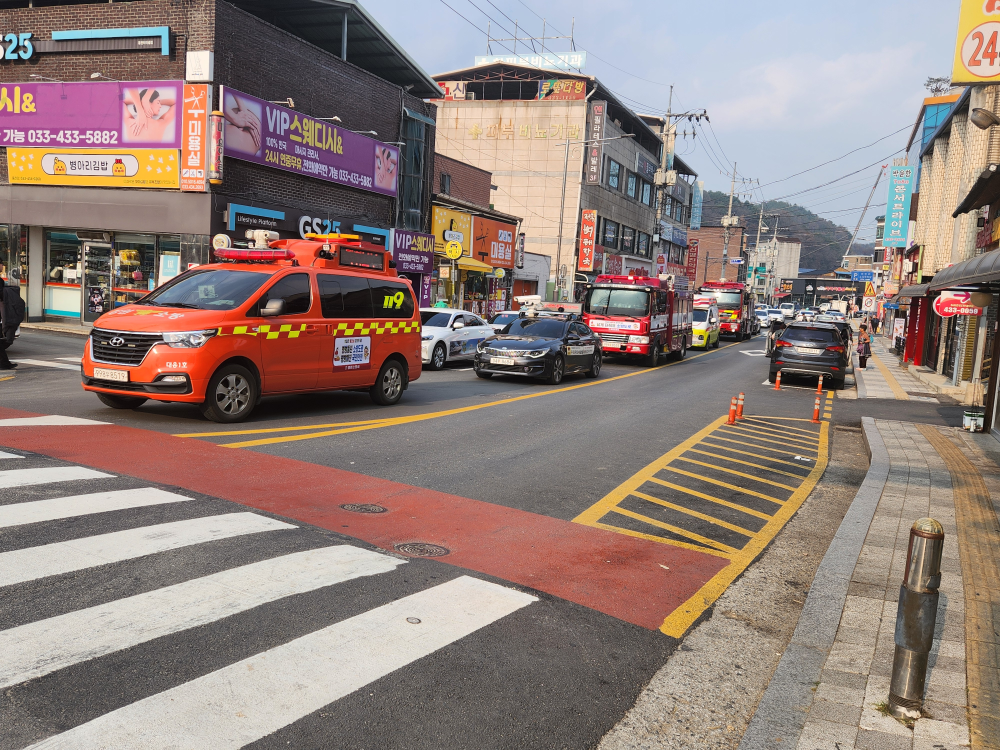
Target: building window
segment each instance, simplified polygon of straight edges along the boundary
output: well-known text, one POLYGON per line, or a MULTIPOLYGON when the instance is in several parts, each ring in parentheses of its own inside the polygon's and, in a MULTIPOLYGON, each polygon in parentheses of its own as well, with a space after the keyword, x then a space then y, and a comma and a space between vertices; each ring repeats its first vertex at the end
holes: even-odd
POLYGON ((440 173, 440 182, 439 189, 440 193, 450 195, 451 193, 451 175, 446 173, 440 173))
POLYGON ((426 134, 427 128, 423 122, 409 117, 404 117, 403 128, 403 150, 400 201, 401 224, 403 228, 418 231, 423 228, 423 183, 426 159, 426 134))
POLYGON ((674 206, 674 217, 675 221, 680 222, 682 221, 683 204, 679 202, 675 201, 674 206))
POLYGON ((631 198, 637 198, 638 194, 637 192, 638 184, 637 186, 638 178, 633 172, 627 172, 626 177, 626 194, 631 198))
POLYGON ((634 254, 636 250, 635 245, 635 230, 629 227, 622 227, 621 234, 621 250, 623 253, 634 254))
POLYGON ((608 186, 615 190, 620 190, 621 176, 621 165, 614 161, 609 159, 608 178, 608 186))
POLYGON ((646 205, 650 207, 652 200, 651 198, 652 194, 652 187, 650 183, 642 181, 641 194, 641 202, 646 205))
POLYGON ((638 233, 637 252, 640 256, 647 257, 651 257, 651 248, 650 237, 647 233, 638 233))
POLYGON ((604 224, 603 243, 604 247, 614 249, 618 249, 619 229, 619 224, 613 221, 605 220, 604 224))

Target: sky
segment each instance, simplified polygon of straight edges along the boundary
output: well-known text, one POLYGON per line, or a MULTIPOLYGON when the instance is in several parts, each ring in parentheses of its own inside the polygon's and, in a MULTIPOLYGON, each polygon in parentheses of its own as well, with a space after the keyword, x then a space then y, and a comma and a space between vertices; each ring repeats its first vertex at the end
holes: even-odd
MULTIPOLYGON (((737 190, 748 198, 793 201, 853 230, 881 166, 902 155, 926 91, 923 86, 926 77, 950 75, 960 0, 912 0, 882 3, 865 0, 755 0, 599 0, 362 0, 363 5, 430 75, 472 66, 475 55, 486 54, 486 26, 491 23, 493 37, 512 36, 516 20, 520 36, 541 36, 543 16, 550 34, 570 31, 575 16, 575 46, 589 53, 584 73, 595 76, 637 111, 665 113, 672 85, 674 113, 706 109, 712 126, 702 125, 695 138, 678 138, 677 151, 705 183, 705 188, 729 192, 732 163, 736 162, 737 190), (820 190, 804 191, 867 168, 820 190), (839 160, 797 177, 788 177, 834 159, 839 160)), ((887 186, 883 177, 859 234, 859 241, 873 241, 876 215, 883 213, 887 186)), ((568 51, 568 41, 552 41, 546 46, 555 51, 568 51)), ((507 53, 501 44, 493 44, 493 54, 507 53)), ((693 130, 685 121, 677 131, 693 130)))

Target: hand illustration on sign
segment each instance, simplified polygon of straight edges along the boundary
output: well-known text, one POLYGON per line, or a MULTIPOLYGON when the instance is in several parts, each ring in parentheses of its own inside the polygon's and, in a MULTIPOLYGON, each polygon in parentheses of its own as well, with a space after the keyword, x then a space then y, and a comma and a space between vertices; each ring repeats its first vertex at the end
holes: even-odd
POLYGON ((227 122, 225 135, 227 148, 231 148, 245 153, 254 154, 259 153, 261 142, 261 115, 260 106, 253 102, 249 102, 228 91, 225 95, 224 117, 227 122))
POLYGON ((172 143, 175 139, 174 133, 176 102, 176 89, 169 88, 128 88, 123 91, 123 138, 124 142, 163 143, 172 143))

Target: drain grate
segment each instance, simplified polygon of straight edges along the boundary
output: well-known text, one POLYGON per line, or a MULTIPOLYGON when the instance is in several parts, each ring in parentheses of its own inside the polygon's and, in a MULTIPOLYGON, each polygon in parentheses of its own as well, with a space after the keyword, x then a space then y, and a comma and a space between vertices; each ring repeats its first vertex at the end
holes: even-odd
POLYGON ((414 542, 395 545, 396 551, 406 555, 417 557, 440 557, 450 554, 450 550, 441 546, 422 542, 414 542))
POLYGON ((343 504, 338 507, 347 511, 359 513, 371 514, 375 514, 387 512, 386 508, 382 506, 374 504, 343 504))

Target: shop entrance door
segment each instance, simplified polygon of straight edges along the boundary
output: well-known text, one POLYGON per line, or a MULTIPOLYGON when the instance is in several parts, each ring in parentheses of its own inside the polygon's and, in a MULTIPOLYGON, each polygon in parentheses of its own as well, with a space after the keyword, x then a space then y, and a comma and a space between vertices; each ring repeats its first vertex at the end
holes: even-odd
POLYGON ((82 298, 83 310, 82 318, 84 322, 92 322, 111 309, 113 305, 113 253, 111 244, 92 243, 86 242, 84 246, 82 298))

